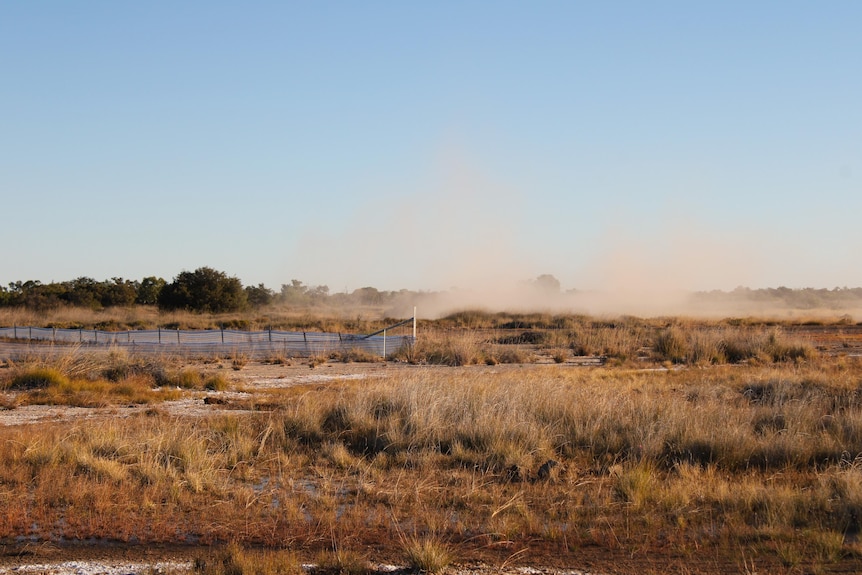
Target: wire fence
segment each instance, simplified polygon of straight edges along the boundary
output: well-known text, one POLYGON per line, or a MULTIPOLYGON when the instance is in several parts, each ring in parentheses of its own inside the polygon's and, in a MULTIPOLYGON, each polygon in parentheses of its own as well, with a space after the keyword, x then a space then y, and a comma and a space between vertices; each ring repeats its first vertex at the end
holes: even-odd
POLYGON ((415 335, 387 335, 386 330, 370 335, 363 335, 313 332, 212 330, 172 330, 168 329, 116 331, 27 327, 0 327, 0 339, 19 344, 25 344, 29 351, 50 347, 44 344, 91 346, 96 348, 119 347, 142 353, 172 353, 185 355, 240 354, 255 358, 283 355, 290 357, 307 357, 337 353, 363 352, 384 357, 414 343, 415 335))

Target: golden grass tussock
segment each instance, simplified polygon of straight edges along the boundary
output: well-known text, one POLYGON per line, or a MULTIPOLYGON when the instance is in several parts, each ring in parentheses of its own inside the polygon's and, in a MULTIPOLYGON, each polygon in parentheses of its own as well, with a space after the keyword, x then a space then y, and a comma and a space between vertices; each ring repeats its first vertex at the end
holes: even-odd
POLYGON ((450 545, 431 535, 424 536, 412 536, 402 539, 402 547, 405 560, 409 567, 423 573, 440 573, 454 561, 454 553, 450 545))
POLYGON ((331 549, 321 551, 317 556, 313 571, 322 574, 349 575, 365 575, 374 571, 365 553, 360 552, 356 550, 337 545, 333 545, 331 549))
POLYGON ((300 575, 304 572, 302 566, 295 553, 288 550, 247 549, 235 541, 222 548, 219 548, 207 555, 201 555, 196 558, 193 565, 193 572, 198 575, 300 575))

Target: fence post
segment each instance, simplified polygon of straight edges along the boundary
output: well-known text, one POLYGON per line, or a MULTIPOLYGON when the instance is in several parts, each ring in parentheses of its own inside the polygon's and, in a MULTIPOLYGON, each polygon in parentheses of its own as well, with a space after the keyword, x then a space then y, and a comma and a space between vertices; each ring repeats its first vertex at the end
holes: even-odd
POLYGON ((386 329, 384 329, 383 332, 383 357, 385 361, 386 355, 386 329))
POLYGON ((56 343, 56 327, 52 327, 52 342, 55 343, 56 343))
POLYGON ((180 344, 180 331, 181 330, 177 329, 177 343, 180 344))
POLYGON ((161 344, 161 329, 162 328, 158 327, 158 343, 161 344))
POLYGON ((413 338, 415 342, 416 336, 416 306, 414 306, 413 317, 413 338))
POLYGON ((79 343, 82 343, 82 332, 83 332, 82 328, 79 328, 79 343))
POLYGON ((18 340, 17 339, 17 326, 13 326, 13 333, 14 339, 18 340))
POLYGON ((28 329, 29 329, 28 333, 28 337, 31 341, 33 339, 32 336, 32 326, 29 326, 28 329))

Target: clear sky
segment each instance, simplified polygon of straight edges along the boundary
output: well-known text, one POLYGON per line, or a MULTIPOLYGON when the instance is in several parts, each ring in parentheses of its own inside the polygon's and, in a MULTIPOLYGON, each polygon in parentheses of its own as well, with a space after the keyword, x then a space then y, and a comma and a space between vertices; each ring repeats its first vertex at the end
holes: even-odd
POLYGON ((295 278, 336 291, 361 287, 428 289, 490 285, 553 273, 565 288, 614 289, 624 286, 695 289, 862 286, 862 1, 491 1, 389 2, 47 1, 0 2, 0 209, 3 216, 0 281, 165 277, 207 266, 275 289, 295 278))

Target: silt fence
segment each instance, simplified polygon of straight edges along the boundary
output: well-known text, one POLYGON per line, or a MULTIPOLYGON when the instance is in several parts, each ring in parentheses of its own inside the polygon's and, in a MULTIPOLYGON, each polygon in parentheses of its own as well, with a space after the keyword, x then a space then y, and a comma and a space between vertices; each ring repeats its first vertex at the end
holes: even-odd
POLYGON ((280 355, 291 357, 307 357, 357 351, 385 357, 414 342, 415 336, 378 334, 364 335, 312 332, 215 330, 172 330, 168 329, 113 331, 27 327, 0 327, 0 339, 28 348, 33 351, 54 346, 60 348, 74 345, 98 348, 114 347, 127 349, 132 352, 151 353, 167 353, 185 355, 211 355, 242 354, 252 358, 262 358, 280 355))

